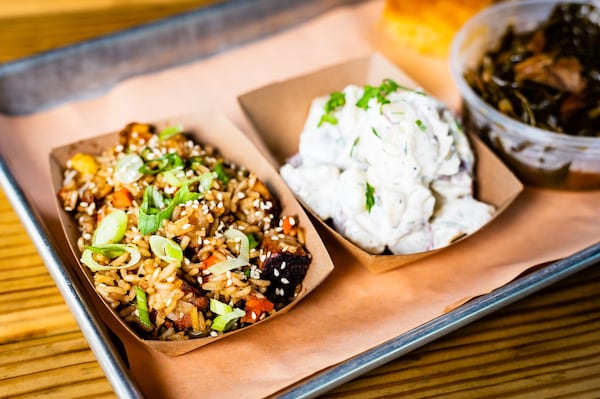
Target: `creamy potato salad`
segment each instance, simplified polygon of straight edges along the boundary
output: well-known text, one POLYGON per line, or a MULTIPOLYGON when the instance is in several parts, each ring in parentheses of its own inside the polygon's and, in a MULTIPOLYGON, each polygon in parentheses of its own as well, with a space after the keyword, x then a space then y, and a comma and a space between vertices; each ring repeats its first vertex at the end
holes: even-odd
POLYGON ((451 112, 442 106, 437 100, 423 92, 402 87, 390 79, 385 79, 380 86, 348 86, 344 90, 313 101, 299 142, 299 152, 280 168, 281 175, 297 196, 323 220, 330 220, 337 231, 369 253, 411 254, 440 248, 465 235, 476 231, 492 217, 494 208, 473 198, 473 178, 474 156, 467 139, 451 112))

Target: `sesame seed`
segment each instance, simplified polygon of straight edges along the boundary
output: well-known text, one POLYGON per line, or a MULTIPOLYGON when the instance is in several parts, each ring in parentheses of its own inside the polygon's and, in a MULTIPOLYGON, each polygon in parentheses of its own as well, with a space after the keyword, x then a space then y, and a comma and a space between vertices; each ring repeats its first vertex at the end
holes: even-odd
POLYGON ((281 271, 282 270, 285 269, 286 265, 286 263, 287 262, 283 261, 280 266, 281 271))
POLYGON ((238 198, 241 199, 245 198, 246 194, 245 196, 245 193, 241 192, 238 192, 237 195, 238 198))
POLYGON ((210 336, 215 337, 219 336, 217 335, 219 334, 215 331, 211 331, 210 334, 210 336))
POLYGON ((191 224, 189 223, 187 223, 183 225, 182 228, 182 229, 186 230, 191 228, 191 224))
POLYGON ((277 277, 281 274, 280 273, 279 270, 275 269, 273 271, 274 276, 277 277))
POLYGON ((287 285, 288 283, 289 285, 289 280, 285 278, 281 278, 280 280, 282 283, 287 285))
POLYGON ((257 316, 255 312, 253 311, 252 310, 251 315, 252 319, 255 320, 257 319, 257 316))

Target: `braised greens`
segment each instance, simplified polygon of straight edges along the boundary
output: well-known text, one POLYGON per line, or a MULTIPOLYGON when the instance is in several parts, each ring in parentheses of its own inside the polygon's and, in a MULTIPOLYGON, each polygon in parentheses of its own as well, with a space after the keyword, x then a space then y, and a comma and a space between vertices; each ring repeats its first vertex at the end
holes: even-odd
POLYGON ((465 78, 470 86, 487 102, 503 113, 532 126, 560 133, 581 136, 600 136, 600 10, 590 4, 564 3, 556 6, 547 20, 532 31, 517 33, 512 25, 505 32, 498 47, 485 53, 477 68, 466 73, 465 78))

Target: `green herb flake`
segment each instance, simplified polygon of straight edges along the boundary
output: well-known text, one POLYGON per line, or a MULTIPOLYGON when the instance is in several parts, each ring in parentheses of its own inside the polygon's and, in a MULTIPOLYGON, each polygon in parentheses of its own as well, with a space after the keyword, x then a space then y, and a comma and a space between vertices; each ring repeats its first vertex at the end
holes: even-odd
POLYGON ((427 130, 427 128, 423 122, 419 119, 417 119, 415 123, 417 123, 416 124, 422 132, 426 132, 427 130))
POLYGON ((365 195, 366 199, 365 200, 365 205, 368 212, 370 213, 372 208, 375 204, 375 200, 374 196, 375 188, 372 186, 367 182, 366 181, 366 186, 365 195))
POLYGON ((371 130, 373 134, 377 137, 381 139, 381 136, 380 135, 374 127, 371 127, 371 130))
POLYGON ((322 115, 320 120, 318 124, 318 128, 319 127, 325 123, 329 123, 333 125, 337 125, 338 121, 338 119, 333 115, 329 113, 327 113, 322 115))
POLYGON ((318 128, 324 123, 329 123, 335 126, 338 122, 337 118, 333 114, 334 111, 344 106, 346 102, 345 93, 341 92, 332 92, 324 107, 325 112, 322 116, 318 124, 318 128))
POLYGON ((368 85, 365 85, 363 89, 363 94, 359 100, 357 101, 355 105, 359 108, 366 110, 369 108, 369 103, 372 98, 376 98, 379 92, 379 88, 368 85))
POLYGON ((354 140, 350 150, 349 156, 352 157, 355 149, 359 142, 360 136, 357 136, 354 140))
MULTIPOLYGON (((388 104, 390 101, 386 98, 389 94, 396 91, 401 88, 407 89, 401 86, 392 79, 387 78, 382 81, 381 85, 376 87, 369 85, 365 85, 363 88, 363 94, 359 100, 357 101, 355 105, 360 108, 366 110, 369 108, 369 103, 372 98, 376 98, 380 105, 388 104)), ((380 109, 381 113, 383 111, 380 109)))

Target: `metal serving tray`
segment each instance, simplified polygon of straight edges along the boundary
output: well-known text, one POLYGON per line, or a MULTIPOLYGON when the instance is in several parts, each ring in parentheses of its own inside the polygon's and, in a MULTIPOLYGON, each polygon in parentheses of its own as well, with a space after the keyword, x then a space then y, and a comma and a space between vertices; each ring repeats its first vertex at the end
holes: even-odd
MULTIPOLYGON (((66 101, 89 97, 105 90, 117 82, 131 76, 150 72, 193 61, 288 28, 338 5, 356 3, 356 0, 232 0, 119 33, 0 66, 0 112, 10 115, 30 114, 66 101)), ((320 372, 275 395, 284 398, 311 398, 323 393, 449 333, 509 304, 559 281, 600 261, 600 242, 560 261, 549 264, 521 277, 489 294, 477 298, 443 315, 371 349, 343 363, 320 372)), ((52 241, 39 216, 16 181, 10 169, 0 155, 0 184, 36 246, 51 275, 70 308, 98 361, 118 396, 122 398, 143 398, 142 393, 108 331, 86 298, 76 276, 65 265, 62 256, 53 245, 52 241)))

